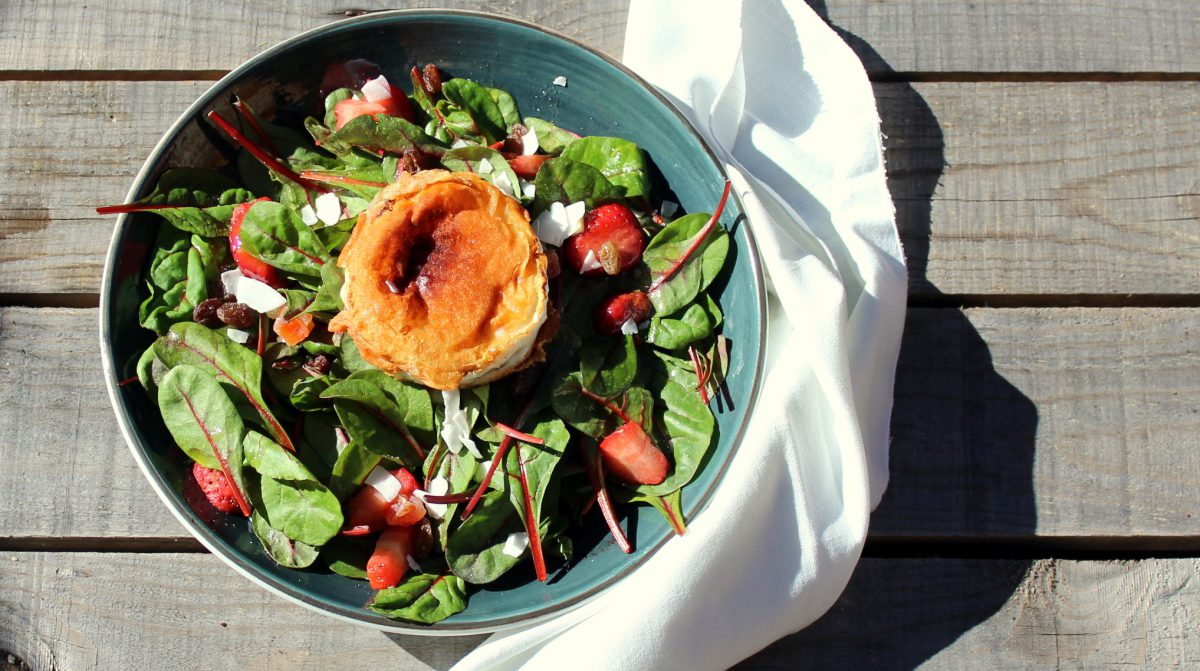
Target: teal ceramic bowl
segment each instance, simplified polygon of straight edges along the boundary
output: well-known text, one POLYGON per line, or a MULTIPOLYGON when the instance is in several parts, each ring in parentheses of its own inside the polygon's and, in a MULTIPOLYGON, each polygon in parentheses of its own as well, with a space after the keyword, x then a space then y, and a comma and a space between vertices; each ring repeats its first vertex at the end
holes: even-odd
MULTIPOLYGON (((183 114, 150 155, 128 195, 129 201, 148 194, 163 169, 180 166, 220 166, 226 159, 227 144, 203 119, 208 109, 227 109, 230 95, 238 94, 269 118, 298 120, 320 108, 319 84, 328 64, 355 58, 374 61, 394 83, 405 83, 411 65, 434 62, 450 73, 511 91, 525 116, 543 117, 582 134, 621 136, 643 147, 670 190, 663 193, 686 211, 712 211, 726 179, 718 161, 680 114, 657 92, 617 62, 566 38, 525 23, 473 12, 406 11, 372 14, 326 26, 284 42, 249 61, 218 82, 183 114), (559 76, 566 77, 566 87, 553 84, 559 76)), ((153 336, 136 323, 149 247, 159 220, 148 214, 129 214, 118 220, 108 255, 102 294, 100 331, 106 382, 120 426, 142 471, 169 509, 199 541, 239 572, 274 593, 338 618, 397 632, 434 635, 491 632, 548 618, 592 598, 634 571, 674 535, 660 515, 648 506, 629 511, 623 521, 637 549, 625 556, 609 538, 600 518, 576 534, 576 557, 570 565, 554 567, 548 584, 538 583, 527 565, 515 568, 503 582, 474 592, 467 610, 431 627, 384 619, 362 607, 373 593, 366 584, 319 569, 295 570, 278 567, 259 546, 243 517, 200 518, 185 502, 181 486, 188 464, 181 459, 152 402, 138 385, 120 386, 153 336)), ((704 510, 742 436, 756 397, 761 373, 765 328, 764 288, 755 247, 735 197, 731 199, 721 223, 733 232, 732 267, 720 281, 719 301, 726 315, 724 332, 733 345, 727 402, 714 403, 720 439, 703 471, 683 493, 683 507, 688 520, 722 511, 704 510)))

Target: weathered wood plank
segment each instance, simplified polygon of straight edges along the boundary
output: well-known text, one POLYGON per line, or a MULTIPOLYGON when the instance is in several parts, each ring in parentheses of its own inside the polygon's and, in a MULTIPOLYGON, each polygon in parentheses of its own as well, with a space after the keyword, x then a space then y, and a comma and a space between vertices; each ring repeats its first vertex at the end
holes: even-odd
MULTIPOLYGON (((864 559, 837 606, 813 627, 775 643, 737 667, 745 669, 844 668, 1097 668, 1124 665, 1146 668, 1187 667, 1200 662, 1200 650, 1191 634, 1200 624, 1200 585, 1194 580, 1200 561, 1193 559, 1152 559, 1128 562, 929 559, 864 559)), ((326 669, 352 662, 353 668, 444 669, 476 646, 482 638, 428 638, 392 635, 335 621, 282 600, 240 578, 216 558, 202 554, 1 553, 5 578, 0 584, 0 645, 39 670, 73 671, 115 668, 195 668, 201 658, 206 669, 326 669)))
MULTIPOLYGON (((1200 309, 1046 309, 970 310, 912 309, 900 358, 893 426, 891 485, 873 520, 872 535, 879 539, 962 538, 1060 539, 1100 548, 1113 537, 1138 537, 1145 547, 1200 547, 1195 519, 1200 518, 1199 454, 1200 414, 1195 401, 1200 391, 1200 309)), ((95 539, 167 539, 187 536, 151 492, 128 453, 108 405, 95 352, 95 310, 0 308, 0 436, 0 463, 18 466, 0 469, 0 510, 22 510, 22 515, 0 515, 0 540, 19 545, 72 538, 95 539)))
MULTIPOLYGON (((1048 3, 1031 0, 969 4, 954 0, 909 0, 883 3, 870 0, 808 0, 812 6, 843 32, 871 72, 1200 72, 1200 19, 1191 0, 1095 0, 1090 2, 1048 3)), ((0 63, 13 70, 227 70, 273 43, 361 10, 393 9, 397 4, 374 1, 340 5, 315 0, 292 0, 274 5, 272 11, 254 11, 228 0, 172 8, 147 0, 127 0, 106 4, 102 10, 59 0, 48 3, 18 3, 4 8, 0 18, 0 63)), ((487 10, 548 26, 617 56, 622 50, 628 0, 580 3, 563 0, 507 0, 432 2, 420 0, 403 6, 447 6, 487 10)))
MULTIPOLYGON (((960 294, 1072 294, 1189 293, 1200 291, 1200 247, 1194 225, 1200 211, 1200 83, 1121 84, 881 84, 876 87, 883 118, 892 188, 908 257, 913 295, 960 294)), ((0 163, 10 166, 0 190, 0 293, 96 292, 113 218, 94 215, 93 206, 121 200, 140 165, 163 131, 209 84, 201 82, 1 82, 0 87, 0 163)))

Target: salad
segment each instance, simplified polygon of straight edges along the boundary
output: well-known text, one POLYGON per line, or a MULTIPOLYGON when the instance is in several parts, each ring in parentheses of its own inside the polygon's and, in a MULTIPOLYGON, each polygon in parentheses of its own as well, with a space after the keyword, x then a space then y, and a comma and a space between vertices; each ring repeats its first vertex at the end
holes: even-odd
POLYGON ((364 60, 331 66, 323 85, 324 107, 299 129, 271 123, 241 101, 207 115, 237 152, 223 169, 176 168, 164 171, 152 193, 135 203, 99 208, 99 213, 152 212, 165 220, 150 255, 138 321, 158 337, 136 362, 136 378, 159 408, 163 421, 191 467, 183 495, 201 516, 244 518, 266 552, 283 567, 329 571, 368 582, 376 591, 366 607, 387 617, 417 623, 435 623, 465 609, 472 590, 517 570, 544 582, 557 570, 571 570, 573 530, 598 515, 624 553, 634 550, 619 521, 622 507, 651 505, 682 535, 681 491, 695 477, 718 436, 709 402, 720 393, 729 358, 720 309, 710 287, 725 265, 730 236, 718 222, 730 191, 714 192, 714 212, 676 215, 677 206, 656 196, 647 158, 633 142, 615 137, 580 136, 545 119, 522 116, 511 94, 467 79, 446 77, 436 66, 412 67, 410 95, 364 60), (485 384, 447 389, 421 385, 416 376, 385 372, 337 319, 347 308, 345 252, 354 233, 389 186, 430 172, 471 173, 523 207, 542 254, 550 328, 542 348, 485 384))

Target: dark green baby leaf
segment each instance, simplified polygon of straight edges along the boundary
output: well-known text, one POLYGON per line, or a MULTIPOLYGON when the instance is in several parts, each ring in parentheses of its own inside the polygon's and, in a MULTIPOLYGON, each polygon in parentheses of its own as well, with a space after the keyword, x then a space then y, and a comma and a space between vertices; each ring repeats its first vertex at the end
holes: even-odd
POLYGON ((431 441, 433 433, 432 405, 427 391, 417 386, 401 382, 377 370, 352 373, 350 377, 331 386, 322 393, 322 399, 332 400, 340 420, 354 441, 376 454, 394 459, 411 468, 419 468, 424 458, 424 451, 413 432, 419 433, 426 441, 431 441))
POLYGON ((237 204, 254 199, 254 195, 241 187, 236 181, 217 171, 194 168, 174 168, 164 172, 150 195, 135 202, 139 205, 171 206, 147 210, 165 219, 177 228, 206 237, 215 237, 227 235, 232 211, 237 204))
POLYGON ((587 164, 600 171, 610 182, 621 190, 625 198, 636 198, 648 194, 650 189, 647 165, 642 152, 636 144, 622 138, 593 136, 575 139, 563 149, 561 157, 587 164))
POLYGON ((303 222, 294 210, 280 203, 263 201, 248 209, 240 231, 243 249, 252 255, 284 271, 304 276, 321 277, 321 267, 333 260, 312 229, 303 222))
POLYGON ((452 572, 441 573, 422 573, 407 577, 400 585, 379 591, 368 605, 371 610, 391 618, 426 624, 436 623, 465 609, 467 605, 466 583, 452 572))
MULTIPOLYGON (((708 234, 698 247, 667 280, 649 294, 659 317, 669 317, 695 299, 698 294, 710 284, 720 271, 725 261, 729 246, 729 237, 725 229, 718 224, 708 234)), ((704 213, 693 213, 675 220, 662 229, 648 244, 643 254, 643 259, 655 280, 671 270, 693 244, 712 215, 704 213)))
POLYGON ((508 132, 504 115, 487 88, 473 81, 461 78, 454 78, 443 83, 442 92, 446 99, 458 107, 469 115, 475 129, 485 138, 487 145, 504 139, 508 132))
POLYGON ((508 184, 508 191, 519 197, 516 193, 519 184, 517 176, 501 153, 488 147, 478 146, 467 146, 449 150, 442 158, 442 165, 449 170, 457 172, 471 172, 477 174, 504 191, 505 189, 499 176, 503 174, 508 184))
POLYGON ((320 548, 320 557, 333 573, 354 579, 363 580, 367 579, 366 565, 374 549, 374 538, 350 537, 340 536, 332 539, 320 548))
POLYGON ((344 523, 339 500, 308 471, 298 459, 273 441, 255 432, 249 432, 243 440, 244 462, 260 474, 260 496, 263 505, 259 511, 271 526, 293 540, 311 546, 320 546, 336 535, 344 523))
POLYGON ((539 146, 542 151, 552 156, 559 156, 567 144, 579 137, 547 121, 539 118, 527 117, 523 121, 526 127, 536 132, 539 142, 539 146))
POLYGON ((311 565, 319 555, 318 548, 290 539, 282 532, 273 528, 264 516, 255 511, 251 516, 251 526, 254 533, 273 560, 280 565, 287 568, 305 568, 311 565))
POLYGON ((367 449, 352 439, 342 450, 333 466, 329 482, 329 488, 339 500, 344 500, 354 493, 372 470, 381 463, 383 458, 379 455, 367 449))
POLYGON ((646 337, 647 341, 661 348, 672 350, 682 349, 693 343, 708 337, 719 324, 721 319, 720 309, 709 295, 705 294, 697 302, 689 305, 683 313, 676 318, 666 318, 654 317, 651 321, 646 337))
POLYGON ((369 115, 363 115, 350 120, 339 130, 333 132, 321 146, 336 152, 330 143, 336 143, 370 150, 401 154, 407 149, 414 150, 421 154, 438 160, 448 149, 447 145, 425 133, 421 128, 401 118, 383 115, 376 117, 369 115))
POLYGON ((662 496, 680 488, 690 482, 695 475, 714 441, 715 421, 707 406, 693 388, 686 388, 672 381, 668 381, 663 388, 656 409, 656 424, 662 428, 666 438, 666 445, 659 441, 659 445, 670 456, 671 470, 664 481, 657 485, 644 485, 636 488, 639 493, 650 496, 662 496))
POLYGON ((583 200, 590 209, 602 201, 620 197, 621 191, 615 186, 597 169, 587 164, 564 157, 546 160, 535 176, 535 194, 533 203, 530 208, 530 217, 535 217, 556 201, 566 205, 583 200))
POLYGON ((605 398, 611 398, 620 394, 628 388, 637 375, 637 354, 633 337, 626 335, 619 339, 607 338, 594 339, 585 343, 580 352, 580 368, 582 385, 591 392, 605 398))
POLYGON ((484 584, 494 581, 522 560, 520 556, 514 557, 502 552, 508 535, 524 529, 519 516, 504 492, 490 491, 483 498, 471 516, 450 533, 445 548, 447 561, 454 573, 469 583, 484 584))
POLYGON ((321 268, 320 285, 313 301, 307 306, 306 311, 310 313, 335 313, 345 309, 341 296, 341 292, 345 279, 344 272, 334 263, 326 263, 321 268))
POLYGON ((551 401, 554 412, 568 424, 586 435, 599 439, 607 433, 608 414, 593 400, 584 395, 581 374, 576 371, 566 376, 555 388, 551 401))
POLYGON ((500 112, 504 122, 505 130, 506 134, 511 132, 514 125, 521 123, 521 118, 516 100, 506 91, 497 88, 485 87, 500 112))

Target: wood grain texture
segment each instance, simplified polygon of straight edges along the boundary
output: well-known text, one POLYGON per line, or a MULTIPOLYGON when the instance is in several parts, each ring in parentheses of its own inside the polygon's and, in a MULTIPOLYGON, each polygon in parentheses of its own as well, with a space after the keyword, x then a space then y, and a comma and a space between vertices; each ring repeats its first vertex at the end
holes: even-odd
MULTIPOLYGON (((1040 73, 1045 72, 1200 72, 1200 19, 1191 0, 1098 0, 1051 3, 1027 0, 967 4, 957 0, 809 0, 809 4, 841 31, 871 73, 912 72, 1040 73)), ((623 44, 628 0, 579 3, 556 0, 419 1, 400 4, 375 1, 337 4, 315 0, 287 0, 264 12, 227 0, 175 7, 148 0, 120 0, 98 8, 57 0, 45 3, 11 3, 0 9, 0 62, 9 70, 228 70, 259 51, 283 39, 357 12, 405 7, 446 6, 490 11, 542 24, 619 57, 623 44)))
MULTIPOLYGON (((910 289, 916 298, 946 294, 1020 295, 1196 293, 1200 285, 1200 127, 1200 83, 1091 84, 963 83, 877 85, 892 189, 910 268, 910 289)), ((0 161, 9 168, 0 189, 0 293, 95 293, 114 218, 94 215, 94 206, 121 201, 138 169, 166 127, 209 85, 204 82, 0 82, 0 161)))
POLYGON ((48 71, 118 70, 123 71, 226 71, 284 39, 346 17, 381 10, 435 7, 484 11, 528 21, 560 32, 600 50, 619 56, 623 42, 628 3, 623 0, 603 0, 584 3, 561 0, 411 0, 401 3, 370 0, 351 2, 331 2, 316 0, 287 0, 263 7, 230 0, 169 6, 152 0, 119 0, 92 7, 63 0, 55 0, 42 4, 7 3, 0 11, 0 62, 5 70, 48 71))
MULTIPOLYGON (((1187 667, 1200 662, 1191 636, 1200 624, 1200 586, 1194 578, 1200 566, 1196 559, 1154 559, 1124 562, 1040 560, 863 559, 839 603, 811 628, 778 642, 742 663, 739 669, 850 668, 1032 668, 1187 667)), ((280 599, 237 576, 215 557, 202 554, 9 553, 0 553, 0 647, 16 654, 37 670, 82 671, 135 668, 224 669, 323 669, 332 668, 445 669, 479 644, 481 637, 438 639, 392 635, 335 621, 280 599)))
MULTIPOLYGON (((912 309, 900 357, 893 425, 891 485, 871 524, 874 538, 948 538, 1064 539, 1100 548, 1111 537, 1138 537, 1145 546, 1200 547, 1195 519, 1200 519, 1199 473, 1200 395, 1200 309, 1028 309, 988 310, 912 309)), ((187 537, 138 472, 113 419, 95 352, 96 310, 0 308, 0 430, 0 463, 16 466, 0 470, 0 510, 23 510, 21 515, 0 515, 0 540, 22 548, 55 539, 95 539, 92 548, 128 538, 171 539, 187 537)))

